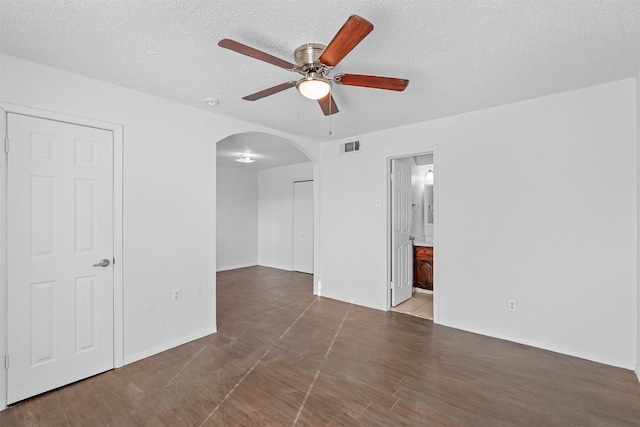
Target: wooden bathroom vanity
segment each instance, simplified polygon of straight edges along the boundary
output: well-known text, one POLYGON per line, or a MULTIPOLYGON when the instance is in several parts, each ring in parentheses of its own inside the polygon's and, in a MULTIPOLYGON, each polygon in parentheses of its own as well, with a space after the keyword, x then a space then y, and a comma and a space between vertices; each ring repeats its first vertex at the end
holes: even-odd
POLYGON ((414 287, 433 291, 433 246, 429 243, 414 243, 414 287))

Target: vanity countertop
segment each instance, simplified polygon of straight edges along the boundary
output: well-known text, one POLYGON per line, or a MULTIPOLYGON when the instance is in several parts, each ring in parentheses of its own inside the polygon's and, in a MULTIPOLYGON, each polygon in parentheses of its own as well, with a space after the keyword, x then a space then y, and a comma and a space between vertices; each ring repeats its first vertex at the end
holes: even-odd
POLYGON ((432 247, 434 247, 433 242, 422 242, 414 241, 413 244, 413 246, 432 247))

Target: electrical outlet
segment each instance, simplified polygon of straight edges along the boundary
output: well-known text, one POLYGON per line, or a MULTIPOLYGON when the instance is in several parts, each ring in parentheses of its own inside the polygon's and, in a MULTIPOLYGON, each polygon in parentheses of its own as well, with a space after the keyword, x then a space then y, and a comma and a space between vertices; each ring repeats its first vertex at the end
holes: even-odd
POLYGON ((517 310, 517 301, 515 300, 509 300, 508 303, 508 310, 514 312, 518 311, 517 310))
POLYGON ((173 290, 173 301, 176 302, 181 300, 181 289, 179 288, 177 288, 173 290))
POLYGON ((203 293, 203 289, 201 285, 195 285, 194 290, 194 296, 197 297, 201 297, 203 293))

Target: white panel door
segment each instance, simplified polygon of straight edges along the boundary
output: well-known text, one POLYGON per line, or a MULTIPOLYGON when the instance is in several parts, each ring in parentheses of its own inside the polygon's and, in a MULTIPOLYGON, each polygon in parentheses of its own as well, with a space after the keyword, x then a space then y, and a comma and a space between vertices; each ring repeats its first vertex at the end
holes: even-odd
POLYGON ((399 160, 394 159, 391 163, 392 171, 391 181, 392 207, 392 285, 392 300, 391 305, 395 306, 412 297, 413 281, 413 245, 410 238, 412 214, 411 197, 411 166, 399 160))
POLYGON ((110 263, 113 258, 113 134, 109 131, 15 114, 8 114, 10 149, 8 156, 8 345, 9 360, 7 402, 12 403, 113 368, 114 364, 113 328, 114 286, 112 266, 93 266, 104 259, 110 263))
POLYGON ((313 181, 294 182, 294 221, 293 270, 306 273, 313 274, 313 251, 314 239, 313 241, 314 226, 313 181))

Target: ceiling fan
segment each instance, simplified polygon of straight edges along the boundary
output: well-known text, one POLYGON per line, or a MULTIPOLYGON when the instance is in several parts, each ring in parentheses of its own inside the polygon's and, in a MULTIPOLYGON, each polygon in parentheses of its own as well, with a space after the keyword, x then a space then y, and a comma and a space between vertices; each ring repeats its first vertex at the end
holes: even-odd
POLYGON ((244 100, 254 101, 290 88, 295 86, 306 98, 317 100, 322 110, 325 115, 335 114, 339 111, 331 93, 331 85, 335 83, 340 85, 365 87, 398 91, 403 91, 407 86, 410 80, 397 78, 355 74, 337 74, 331 78, 327 77, 333 68, 360 42, 373 30, 373 24, 360 16, 351 15, 328 45, 316 43, 307 43, 297 48, 294 52, 295 64, 289 62, 230 39, 223 39, 217 45, 303 75, 300 80, 292 80, 252 94, 244 97, 244 100))

